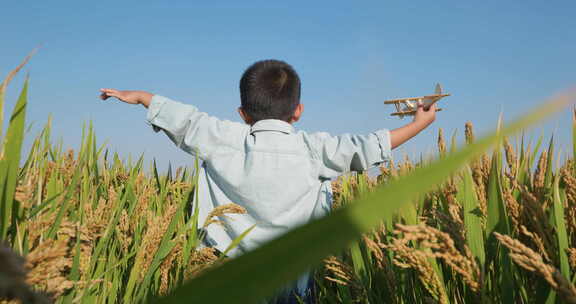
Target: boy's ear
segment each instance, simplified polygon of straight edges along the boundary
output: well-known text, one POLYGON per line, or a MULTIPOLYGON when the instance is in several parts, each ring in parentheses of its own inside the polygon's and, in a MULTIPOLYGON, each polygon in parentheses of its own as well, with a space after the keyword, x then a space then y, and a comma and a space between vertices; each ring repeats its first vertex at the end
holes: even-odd
POLYGON ((252 120, 247 113, 246 114, 242 107, 238 107, 238 112, 241 117, 245 122, 247 124, 252 124, 252 120))
POLYGON ((290 123, 292 123, 297 122, 300 118, 304 110, 304 105, 301 103, 299 103, 295 110, 291 120, 290 123))

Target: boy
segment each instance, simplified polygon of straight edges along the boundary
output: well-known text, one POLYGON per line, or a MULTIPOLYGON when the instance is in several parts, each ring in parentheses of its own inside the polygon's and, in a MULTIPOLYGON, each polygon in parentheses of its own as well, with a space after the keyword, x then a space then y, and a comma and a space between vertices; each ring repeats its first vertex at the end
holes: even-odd
MULTIPOLYGON (((130 104, 141 104, 148 109, 147 120, 157 132, 162 129, 174 143, 187 152, 200 158, 202 162, 198 187, 199 195, 199 223, 203 223, 209 212, 219 206, 232 203, 240 205, 247 210, 247 214, 233 214, 220 218, 225 225, 209 225, 206 229, 206 244, 223 252, 231 242, 250 227, 257 225, 229 255, 236 256, 313 219, 326 215, 330 211, 331 197, 331 179, 350 171, 362 171, 390 159, 391 150, 413 137, 434 121, 436 109, 435 104, 426 111, 420 106, 413 121, 402 127, 391 131, 382 129, 365 136, 353 135, 331 136, 326 133, 309 134, 302 131, 295 131, 292 125, 300 119, 304 108, 300 101, 300 79, 292 67, 285 62, 274 60, 257 61, 245 71, 240 81, 241 106, 237 110, 246 124, 220 120, 198 111, 196 107, 176 102, 164 97, 141 91, 120 91, 112 89, 102 89, 101 99, 113 97, 130 104)), ((309 276, 304 276, 297 284, 296 293, 307 301, 311 301, 309 276)), ((295 298, 285 298, 285 302, 295 302, 295 298)))

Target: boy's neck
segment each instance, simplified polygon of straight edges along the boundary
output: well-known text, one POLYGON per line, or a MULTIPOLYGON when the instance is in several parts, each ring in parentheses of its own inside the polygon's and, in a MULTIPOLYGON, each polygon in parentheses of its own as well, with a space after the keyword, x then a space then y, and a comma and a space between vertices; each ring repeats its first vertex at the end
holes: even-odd
POLYGON ((259 122, 261 121, 268 120, 272 120, 281 121, 288 124, 293 125, 295 121, 291 119, 291 121, 287 121, 279 119, 270 118, 268 119, 263 119, 253 122, 245 122, 251 126, 253 126, 259 122))

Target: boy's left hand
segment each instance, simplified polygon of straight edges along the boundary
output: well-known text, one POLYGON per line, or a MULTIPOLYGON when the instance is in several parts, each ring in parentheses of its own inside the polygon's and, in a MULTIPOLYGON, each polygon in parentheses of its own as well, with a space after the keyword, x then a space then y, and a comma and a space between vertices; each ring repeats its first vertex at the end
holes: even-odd
POLYGON ((101 93, 100 98, 105 100, 111 97, 114 97, 124 102, 131 104, 142 104, 146 107, 148 107, 153 96, 153 94, 143 91, 138 91, 124 90, 124 91, 113 89, 109 89, 105 88, 100 90, 101 93))

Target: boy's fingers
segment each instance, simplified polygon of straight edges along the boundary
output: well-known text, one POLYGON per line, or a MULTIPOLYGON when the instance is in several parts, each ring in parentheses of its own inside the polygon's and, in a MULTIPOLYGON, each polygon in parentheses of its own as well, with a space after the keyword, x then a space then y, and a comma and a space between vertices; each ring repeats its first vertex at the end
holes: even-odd
POLYGON ((109 89, 103 88, 99 90, 103 93, 101 93, 101 98, 104 100, 108 99, 109 97, 113 97, 120 98, 120 91, 113 89, 109 89))
POLYGON ((102 92, 112 96, 115 95, 117 95, 121 92, 117 91, 119 90, 111 89, 104 88, 100 90, 102 92))
POLYGON ((111 97, 115 97, 118 98, 117 96, 110 94, 104 93, 103 92, 100 96, 101 99, 106 100, 111 97))
POLYGON ((430 105, 426 107, 423 107, 423 110, 426 112, 430 111, 435 109, 435 104, 431 105, 430 105))

